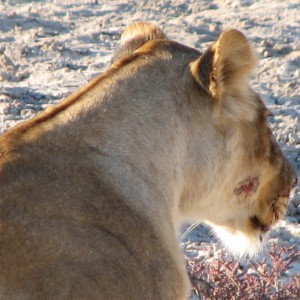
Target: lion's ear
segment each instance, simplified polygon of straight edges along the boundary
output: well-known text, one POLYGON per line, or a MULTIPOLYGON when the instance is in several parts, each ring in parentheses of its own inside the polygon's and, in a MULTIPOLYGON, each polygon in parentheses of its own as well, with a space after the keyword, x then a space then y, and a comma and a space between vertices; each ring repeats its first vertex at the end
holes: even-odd
POLYGON ((250 44, 245 36, 240 31, 231 29, 223 32, 213 46, 208 49, 192 66, 192 71, 197 80, 216 100, 217 110, 220 116, 238 120, 251 121, 256 115, 255 101, 253 101, 253 94, 249 86, 249 77, 256 64, 257 58, 250 44))
POLYGON ((144 45, 146 42, 157 39, 162 39, 166 40, 167 38, 163 31, 157 26, 155 24, 143 22, 135 23, 128 26, 121 35, 120 44, 118 49, 112 58, 112 62, 119 58, 127 55, 132 53, 144 45))

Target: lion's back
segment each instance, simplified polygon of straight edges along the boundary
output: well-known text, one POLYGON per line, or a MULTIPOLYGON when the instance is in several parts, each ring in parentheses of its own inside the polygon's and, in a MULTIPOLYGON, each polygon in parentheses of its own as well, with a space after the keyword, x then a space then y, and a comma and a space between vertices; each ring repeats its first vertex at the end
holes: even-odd
POLYGON ((96 175, 93 165, 81 167, 79 162, 75 168, 54 170, 47 168, 45 158, 35 157, 35 163, 26 164, 25 154, 19 162, 15 155, 14 164, 1 161, 1 205, 0 214, 1 224, 0 243, 1 247, 0 258, 1 271, 0 280, 2 299, 140 299, 140 295, 145 295, 145 299, 168 299, 164 296, 170 294, 169 299, 175 299, 178 287, 171 290, 165 282, 176 282, 176 276, 180 276, 167 252, 161 244, 160 238, 145 217, 140 215, 129 205, 124 197, 116 192, 116 188, 104 182, 105 174, 96 175))

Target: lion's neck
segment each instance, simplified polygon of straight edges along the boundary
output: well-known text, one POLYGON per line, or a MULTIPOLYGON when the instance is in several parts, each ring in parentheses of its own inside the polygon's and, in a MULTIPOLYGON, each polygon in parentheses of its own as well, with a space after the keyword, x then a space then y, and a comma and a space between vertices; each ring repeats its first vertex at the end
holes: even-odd
POLYGON ((178 115, 177 107, 174 103, 173 94, 169 95, 167 91, 162 99, 161 93, 156 96, 153 90, 152 100, 145 100, 143 86, 136 88, 134 98, 125 83, 120 83, 117 90, 109 91, 104 95, 104 99, 93 111, 93 115, 87 114, 86 123, 82 118, 78 120, 78 135, 84 123, 86 127, 83 131, 84 142, 94 150, 96 164, 110 174, 112 182, 116 182, 129 201, 145 210, 154 210, 152 215, 156 215, 158 210, 162 212, 161 219, 169 217, 174 229, 177 228, 178 203, 182 187, 183 170, 182 166, 186 154, 187 134, 182 121, 178 115), (108 95, 112 100, 104 100, 108 95))
MULTIPOLYGON (((149 218, 154 218, 152 224, 168 223, 172 226, 172 231, 176 231, 178 225, 176 220, 177 210, 177 202, 180 196, 180 180, 181 175, 178 169, 178 163, 172 157, 172 149, 166 151, 165 156, 158 149, 152 155, 141 146, 140 151, 136 152, 135 146, 131 149, 127 149, 126 153, 123 153, 124 147, 116 142, 113 149, 104 144, 94 149, 93 159, 98 169, 104 173, 111 186, 117 186, 119 191, 128 203, 144 215, 148 215, 149 218)), ((153 145, 154 150, 158 145, 153 145)))
MULTIPOLYGON (((178 201, 180 197, 182 185, 182 164, 186 150, 186 133, 180 120, 174 98, 181 94, 178 90, 175 95, 173 90, 165 91, 163 96, 159 90, 151 90, 151 97, 145 101, 145 87, 132 84, 134 79, 124 80, 121 76, 117 83, 112 86, 104 81, 97 86, 92 86, 86 94, 72 96, 61 104, 60 108, 43 114, 33 122, 25 123, 6 137, 10 142, 13 138, 16 144, 36 142, 43 147, 50 147, 65 148, 67 152, 71 150, 89 154, 96 167, 96 173, 105 171, 110 177, 111 183, 117 185, 126 198, 143 211, 152 210, 158 221, 169 219, 174 229, 177 228, 178 201), (127 86, 134 86, 134 92, 127 86), (161 211, 161 216, 157 216, 157 211, 161 211)), ((79 153, 78 160, 82 159, 79 153)))

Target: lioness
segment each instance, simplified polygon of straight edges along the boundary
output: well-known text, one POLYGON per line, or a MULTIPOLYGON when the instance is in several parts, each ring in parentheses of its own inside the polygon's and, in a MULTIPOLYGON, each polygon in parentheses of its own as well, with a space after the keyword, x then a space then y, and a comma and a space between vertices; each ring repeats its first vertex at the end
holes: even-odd
POLYGON ((179 224, 185 221, 207 221, 220 233, 221 238, 243 253, 248 249, 257 250, 265 234, 285 213, 290 191, 296 184, 296 176, 290 164, 284 157, 270 130, 267 121, 268 111, 260 98, 249 86, 249 75, 255 64, 256 58, 248 41, 242 33, 236 30, 225 31, 213 45, 204 53, 169 40, 159 28, 152 24, 143 23, 130 26, 122 36, 120 47, 109 70, 66 99, 62 103, 5 133, 0 139, 0 298, 29 300, 54 299, 144 299, 163 300, 186 299, 189 294, 189 284, 182 255, 176 237, 179 224))

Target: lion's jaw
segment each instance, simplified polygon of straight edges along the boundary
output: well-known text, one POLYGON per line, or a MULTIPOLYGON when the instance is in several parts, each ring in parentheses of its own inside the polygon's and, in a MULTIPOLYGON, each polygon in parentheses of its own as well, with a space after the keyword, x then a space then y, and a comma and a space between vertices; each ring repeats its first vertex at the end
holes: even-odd
POLYGON ((249 235, 241 231, 237 231, 233 232, 225 227, 220 226, 216 225, 212 225, 213 229, 216 234, 220 239, 224 246, 229 249, 230 252, 237 256, 242 257, 248 254, 250 255, 254 255, 260 252, 261 248, 262 248, 263 242, 260 237, 259 233, 249 235))
MULTIPOLYGON (((285 214, 289 198, 289 193, 293 186, 287 186, 277 178, 275 176, 270 179, 271 182, 276 182, 276 184, 266 183, 258 177, 253 177, 249 176, 248 180, 242 180, 245 186, 238 182, 235 184, 231 184, 229 175, 229 179, 222 184, 216 180, 216 185, 209 191, 200 193, 192 200, 186 198, 188 206, 182 205, 186 216, 185 220, 191 220, 194 222, 204 221, 210 225, 225 247, 229 249, 234 254, 241 257, 245 255, 256 255, 261 251, 269 235, 270 230, 285 214)), ((292 183, 293 173, 290 169, 290 175, 282 175, 282 178, 289 176, 292 183)), ((207 173, 201 177, 210 177, 207 173)))

